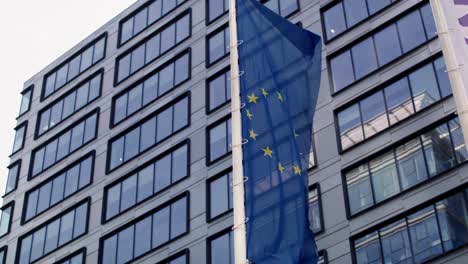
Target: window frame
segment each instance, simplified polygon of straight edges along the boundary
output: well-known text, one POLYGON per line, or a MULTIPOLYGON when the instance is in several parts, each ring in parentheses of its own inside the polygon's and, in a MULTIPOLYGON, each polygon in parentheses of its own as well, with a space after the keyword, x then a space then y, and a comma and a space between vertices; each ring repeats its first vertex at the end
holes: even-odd
MULTIPOLYGON (((123 123, 130 118, 135 115, 142 111, 168 94, 171 93, 183 85, 191 80, 192 76, 192 54, 191 47, 190 47, 180 52, 172 58, 167 61, 141 78, 129 85, 124 89, 112 97, 111 102, 111 114, 110 119, 109 128, 114 128, 123 123), (159 95, 153 100, 144 105, 139 109, 133 113, 129 114, 123 119, 119 121, 115 122, 116 103, 117 99, 123 95, 128 93, 134 88, 143 83, 147 80, 151 78, 156 74, 160 75, 159 74, 165 67, 175 63, 179 59, 186 55, 188 55, 189 61, 189 74, 187 79, 181 82, 170 89, 159 95)), ((159 81, 159 75, 158 78, 159 81)))
MULTIPOLYGON (((183 44, 186 40, 192 37, 192 8, 188 8, 170 20, 149 35, 132 46, 120 54, 115 58, 114 67, 114 80, 113 82, 115 87, 129 79, 134 76, 139 72, 148 67, 152 63, 156 61, 169 52, 183 44), (157 56, 151 60, 143 63, 143 66, 138 69, 134 72, 123 78, 124 79, 119 80, 119 62, 128 55, 139 48, 143 46, 152 38, 161 33, 166 29, 172 26, 176 27, 176 22, 178 21, 188 14, 189 20, 189 27, 188 36, 183 39, 178 43, 174 43, 174 45, 157 56)), ((175 32, 174 39, 176 39, 177 32, 175 32)), ((131 66, 131 59, 130 64, 131 66)))
MULTIPOLYGON (((56 99, 42 108, 37 112, 36 124, 34 134, 34 139, 36 140, 41 137, 57 128, 61 124, 70 119, 77 114, 82 110, 88 107, 100 98, 102 94, 104 78, 104 68, 101 68, 93 73, 85 79, 66 92, 56 99), (40 120, 41 114, 50 109, 51 110, 54 105, 59 102, 64 100, 67 96, 78 91, 79 88, 89 82, 93 79, 100 75, 101 80, 100 83, 100 88, 97 97, 88 102, 80 108, 76 109, 71 115, 61 120, 51 128, 44 132, 40 134, 40 120)), ((76 107, 76 98, 74 104, 76 107)))
MULTIPOLYGON (((354 81, 344 86, 338 90, 337 89, 334 84, 333 74, 331 64, 332 59, 336 58, 349 51, 351 57, 351 49, 361 42, 371 37, 374 44, 374 38, 377 33, 391 25, 397 23, 400 19, 417 10, 420 15, 420 9, 427 4, 431 4, 425 0, 416 4, 402 12, 388 21, 384 23, 344 45, 338 49, 326 55, 326 59, 325 59, 328 71, 327 72, 331 96, 334 97, 360 82, 368 78, 372 75, 390 66, 397 61, 408 57, 416 50, 426 45, 439 37, 436 35, 428 37, 425 42, 424 42, 405 52, 402 51, 401 55, 385 63, 386 64, 377 65, 377 68, 371 71, 359 78, 354 78, 354 81)), ((353 57, 350 62, 353 66, 353 72, 355 72, 353 57)), ((425 31, 424 21, 421 19, 424 30, 425 31)), ((375 55, 377 57, 376 52, 375 55)))
MULTIPOLYGON (((218 264, 216 263, 212 263, 211 258, 212 260, 212 253, 211 246, 211 242, 216 239, 232 232, 233 232, 232 228, 234 227, 232 226, 229 227, 224 229, 214 234, 207 237, 206 240, 206 256, 207 264, 218 264)), ((229 251, 231 251, 230 248, 229 251)))
POLYGON ((4 198, 15 191, 17 189, 19 180, 21 175, 22 163, 22 159, 20 159, 12 163, 7 167, 8 171, 7 179, 5 188, 5 192, 2 197, 3 198, 4 198), (6 192, 6 188, 8 185, 9 176, 9 172, 11 168, 16 167, 14 166, 18 166, 18 174, 16 179, 14 188, 8 192, 6 192))
MULTIPOLYGON (((118 37, 117 48, 120 48, 135 38, 166 17, 177 9, 185 3, 189 1, 187 0, 182 0, 182 2, 178 4, 173 8, 168 11, 167 13, 163 14, 157 19, 151 23, 146 25, 141 31, 135 34, 132 33, 132 37, 131 37, 125 41, 122 42, 122 36, 123 24, 127 22, 129 20, 133 18, 141 11, 147 8, 152 4, 158 0, 153 0, 145 3, 141 5, 129 14, 123 18, 119 21, 118 33, 118 37)), ((148 8, 147 13, 149 13, 149 9, 148 8)), ((134 21, 133 24, 134 26, 134 21)))
MULTIPOLYGON (((93 150, 83 155, 78 159, 74 161, 48 178, 43 180, 38 184, 26 191, 24 195, 23 206, 21 216, 21 226, 40 216, 51 210, 82 191, 93 184, 95 173, 95 164, 96 152, 97 151, 93 150), (80 190, 79 185, 77 190, 73 192, 67 197, 65 197, 57 203, 49 207, 43 211, 35 215, 29 219, 26 219, 27 210, 28 206, 28 198, 30 194, 51 182, 64 173, 68 171, 75 166, 86 160, 86 159, 91 158, 91 169, 90 182, 83 186, 80 190)), ((52 188, 51 191, 52 194, 52 188)))
MULTIPOLYGON (((338 107, 333 110, 333 115, 334 119, 336 140, 339 154, 344 154, 361 145, 379 136, 393 128, 415 119, 422 115, 426 112, 436 107, 444 102, 449 98, 453 97, 453 93, 444 97, 441 93, 441 98, 428 106, 411 114, 404 119, 394 124, 389 123, 387 127, 366 138, 363 131, 363 140, 345 149, 342 148, 341 139, 338 114, 349 107, 361 102, 370 96, 380 91, 384 92, 386 88, 404 78, 408 78, 410 74, 427 65, 432 65, 439 59, 443 58, 442 52, 437 52, 427 58, 394 76, 362 94, 338 107)), ((411 95, 411 99, 414 99, 413 93, 411 89, 411 84, 407 84, 411 95)), ((435 71, 435 78, 437 79, 439 91, 441 89, 438 77, 435 71)), ((384 98, 384 99, 386 103, 386 98, 384 98)), ((362 119, 361 121, 361 127, 362 125, 362 119)))
MULTIPOLYGON (((210 184, 214 181, 219 179, 225 176, 230 173, 232 174, 232 167, 223 170, 213 176, 209 177, 206 181, 206 221, 207 223, 211 223, 232 213, 233 212, 233 208, 229 209, 226 211, 216 216, 211 216, 211 208, 210 203, 211 199, 210 184)), ((229 187, 228 186, 228 191, 233 191, 229 189, 229 187)), ((228 185, 230 184, 229 181, 229 177, 228 180, 228 185)))
MULTIPOLYGON (((217 78, 226 74, 230 71, 230 65, 228 65, 223 68, 210 76, 205 80, 205 89, 206 115, 213 113, 227 105, 231 103, 231 99, 228 100, 217 106, 212 109, 210 109, 210 89, 209 85, 211 81, 215 80, 217 78)), ((230 74, 228 77, 228 81, 230 81, 230 74)))
POLYGON ((86 264, 87 248, 85 247, 83 247, 79 249, 64 257, 54 262, 54 264, 62 264, 65 262, 70 260, 76 256, 83 254, 83 262, 80 264, 86 264))
MULTIPOLYGON (((210 20, 210 1, 212 0, 205 0, 205 12, 206 16, 205 21, 205 26, 208 26, 212 24, 217 21, 223 17, 227 14, 229 13, 229 3, 227 9, 227 10, 223 12, 219 15, 210 20)), ((223 0, 217 0, 220 1, 225 1, 223 0)))
MULTIPOLYGON (((316 190, 317 194, 317 200, 319 207, 321 226, 320 230, 314 233, 315 237, 316 236, 323 234, 325 231, 324 223, 325 225, 323 212, 322 195, 321 190, 320 183, 314 183, 308 187, 308 193, 314 190, 316 190)), ((310 209, 310 205, 309 201, 307 201, 309 205, 309 211, 310 209)))
POLYGON ((33 234, 37 231, 68 214, 68 213, 78 209, 81 205, 87 204, 87 219, 85 225, 85 232, 82 234, 61 245, 57 245, 57 247, 51 251, 43 255, 34 261, 36 262, 43 259, 48 256, 85 236, 89 233, 89 226, 91 215, 90 216, 91 210, 92 201, 90 196, 85 198, 67 208, 67 209, 63 210, 58 214, 49 219, 45 222, 39 225, 18 237, 17 241, 16 249, 15 264, 19 264, 22 241, 25 238, 33 234))
POLYGON ((0 209, 0 219, 3 215, 3 211, 8 208, 11 208, 11 212, 9 221, 6 233, 2 235, 0 235, 0 239, 5 237, 8 236, 11 230, 11 228, 13 220, 15 205, 15 201, 11 201, 3 205, 0 209))
POLYGON ((89 145, 91 142, 95 141, 98 136, 99 129, 100 107, 97 107, 70 125, 64 128, 58 133, 48 139, 48 140, 34 148, 31 152, 30 157, 30 162, 28 170, 28 176, 27 180, 30 181, 38 177, 45 172, 56 166, 61 160, 65 160, 71 156, 75 153, 89 145), (92 116, 96 114, 96 124, 94 134, 96 135, 93 139, 88 142, 83 144, 73 151, 69 151, 68 154, 59 160, 55 161, 55 163, 49 167, 43 170, 36 175, 33 175, 34 163, 34 156, 37 151, 38 150, 44 147, 60 137, 70 131, 71 134, 72 129, 92 116))
MULTIPOLYGON (((319 9, 320 16, 323 35, 324 44, 326 45, 330 43, 351 31, 352 30, 362 25, 373 18, 378 16, 384 12, 390 9, 400 2, 399 0, 395 1, 391 1, 391 3, 378 11, 368 16, 364 19, 341 32, 336 35, 332 38, 328 39, 325 32, 326 32, 326 27, 324 21, 325 21, 324 17, 324 13, 329 10, 336 6, 336 5, 340 3, 344 3, 344 1, 342 0, 333 0, 323 6, 319 9)), ((343 5, 343 11, 344 15, 346 15, 346 11, 343 5)), ((344 17, 345 22, 346 21, 346 17, 344 17)), ((366 6, 368 6, 367 2, 366 1, 366 6)))
POLYGON ((133 160, 134 160, 151 150, 153 150, 158 146, 169 139, 171 139, 176 135, 187 128, 191 126, 191 91, 186 91, 167 103, 146 116, 109 139, 107 143, 106 165, 105 174, 108 175, 113 172, 126 165, 133 160), (128 133, 137 128, 141 126, 147 121, 157 116, 169 108, 173 106, 184 99, 188 99, 187 124, 170 134, 169 136, 158 142, 155 141, 155 144, 140 152, 131 158, 125 161, 119 165, 111 169, 112 142, 113 143, 123 137, 128 133))
MULTIPOLYGON (((468 163, 468 159, 462 162, 458 162, 452 167, 444 171, 438 173, 408 188, 404 189, 400 189, 400 191, 381 201, 373 201, 373 204, 366 208, 353 214, 351 213, 351 209, 346 176, 346 173, 358 167, 371 161, 371 160, 391 151, 413 139, 417 139, 425 133, 447 123, 457 117, 456 113, 453 112, 433 123, 389 145, 370 155, 355 161, 341 170, 341 176, 343 192, 345 202, 346 216, 347 220, 352 220, 396 199, 397 199, 405 194, 418 188, 429 184, 434 181, 441 178, 460 167, 468 163)), ((374 189, 371 183, 371 192, 374 193, 374 189)), ((425 162, 425 166, 427 167, 427 162, 425 162)), ((371 177, 370 172, 368 177, 371 177)), ((452 146, 453 148, 453 141, 452 146)))
POLYGON ((183 233, 161 244, 156 247, 151 249, 147 252, 130 261, 133 262, 140 259, 153 253, 162 247, 166 246, 189 234, 190 234, 190 222, 191 214, 190 216, 191 201, 190 196, 191 196, 189 191, 185 191, 157 206, 143 214, 119 226, 110 232, 100 237, 99 242, 98 260, 97 264, 103 264, 104 250, 104 243, 106 239, 110 238, 124 230, 129 227, 136 225, 140 221, 150 216, 164 208, 171 205, 180 200, 185 199, 187 203, 186 222, 186 231, 183 233))
MULTIPOLYGON (((171 188, 175 185, 189 178, 191 170, 190 169, 190 165, 191 161, 190 157, 191 151, 191 143, 189 138, 188 138, 178 143, 169 149, 161 153, 142 164, 110 183, 104 186, 104 190, 103 194, 102 205, 101 224, 103 225, 119 217, 123 214, 135 208, 149 200, 153 199, 163 192, 171 188), (122 210, 117 214, 107 219, 106 217, 107 211, 107 203, 109 190, 116 185, 121 184, 127 179, 133 176, 138 172, 142 171, 146 167, 160 160, 169 154, 170 154, 183 147, 183 146, 187 146, 187 176, 186 176, 171 183, 166 187, 156 192, 144 199, 140 201, 135 201, 135 204, 126 209, 122 210)), ((138 177, 136 186, 138 187, 138 177)))
MULTIPOLYGON (((208 125, 205 130, 206 154, 206 166, 210 166, 219 161, 224 159, 232 154, 232 150, 228 151, 224 154, 220 156, 215 159, 212 159, 211 156, 210 135, 210 131, 217 126, 231 119, 231 115, 230 113, 208 125)), ((228 145, 232 144, 228 142, 228 145)))
MULTIPOLYGON (((225 23, 217 28, 206 35, 205 40, 205 50, 206 54, 205 59, 205 68, 209 68, 214 65, 221 61, 230 56, 230 51, 226 53, 222 56, 214 61, 210 61, 210 49, 209 40, 214 36, 221 32, 224 32, 228 27, 229 29, 229 23, 225 23)), ((231 44, 227 43, 227 47, 223 47, 229 49, 230 45, 231 44)), ((226 39, 223 40, 226 42, 226 39)))
POLYGON ((26 137, 28 130, 28 125, 29 121, 27 120, 18 125, 14 128, 15 132, 15 136, 13 140, 12 152, 11 153, 9 157, 11 157, 23 150, 25 145, 26 137), (21 147, 20 147, 16 150, 14 149, 15 145, 16 138, 18 130, 19 130, 24 127, 24 132, 23 134, 21 147))
POLYGON ((27 113, 30 111, 34 94, 34 84, 33 84, 29 86, 20 93, 22 95, 20 105, 20 110, 18 115, 16 119, 18 120, 18 119, 22 117, 27 113), (30 99, 27 109, 23 112, 21 114, 21 107, 23 102, 23 98, 25 95, 25 94, 29 93, 30 91, 30 99))
POLYGON ((186 248, 156 263, 159 264, 169 264, 171 261, 176 259, 185 255, 186 263, 186 264, 190 264, 190 252, 189 248, 186 248))
MULTIPOLYGON (((351 251, 352 263, 354 264, 358 264, 356 257, 356 247, 355 242, 356 240, 374 232, 377 232, 381 229, 404 219, 409 216, 422 210, 430 206, 434 207, 437 203, 456 194, 465 192, 468 187, 468 183, 465 183, 441 194, 439 194, 432 198, 416 206, 406 210, 386 220, 380 222, 376 224, 372 224, 368 227, 361 231, 349 237, 349 243, 351 251)), ((465 244, 453 249, 444 252, 440 255, 431 258, 424 261, 426 263, 440 258, 467 246, 468 244, 465 244)), ((436 210, 434 210, 435 216, 436 217, 438 226, 440 226, 436 210)), ((441 238, 441 247, 443 242, 441 238)), ((380 240, 380 234, 379 237, 380 240)))
POLYGON ((8 251, 8 245, 5 245, 0 248, 0 252, 4 252, 3 259, 0 260, 2 264, 3 263, 6 263, 8 251))
MULTIPOLYGON (((41 91, 40 102, 42 102, 46 99, 52 96, 61 90, 84 73, 88 71, 96 65, 106 59, 107 53, 107 48, 108 32, 106 31, 95 38, 76 52, 69 56, 65 60, 49 71, 43 76, 42 87, 41 91), (104 38, 104 47, 103 54, 102 58, 93 63, 86 69, 81 72, 79 72, 76 76, 71 79, 67 81, 61 86, 48 95, 45 95, 45 93, 47 82, 47 78, 55 73, 59 71, 60 68, 66 65, 72 61, 75 57, 80 55, 86 51, 89 48, 100 42, 104 38)), ((94 55, 94 48, 93 50, 93 57, 94 55)))
POLYGON ((323 256, 324 262, 324 264, 327 264, 328 262, 328 253, 326 249, 321 249, 323 250, 319 250, 317 253, 317 255, 318 257, 323 256))

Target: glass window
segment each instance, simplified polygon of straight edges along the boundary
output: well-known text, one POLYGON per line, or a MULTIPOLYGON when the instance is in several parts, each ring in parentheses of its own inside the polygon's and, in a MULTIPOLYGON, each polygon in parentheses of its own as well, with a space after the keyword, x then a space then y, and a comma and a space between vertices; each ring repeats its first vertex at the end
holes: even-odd
POLYGON ((140 256, 147 252, 151 249, 151 232, 147 232, 152 229, 151 228, 151 217, 148 217, 135 224, 135 251, 134 253, 135 257, 140 256))
POLYGON ((168 27, 164 29, 161 33, 161 53, 163 53, 167 51, 171 48, 176 44, 176 38, 175 34, 176 32, 176 28, 174 24, 173 24, 168 27))
POLYGON ((131 57, 131 62, 130 73, 133 73, 140 69, 144 66, 145 62, 145 45, 141 45, 132 52, 131 57))
POLYGON ((229 43, 228 34, 225 32, 229 32, 229 29, 230 28, 226 27, 222 29, 221 30, 209 35, 207 40, 208 50, 208 60, 209 64, 211 64, 219 60, 225 56, 229 53, 229 43))
POLYGON ((411 249, 408 232, 406 224, 406 221, 402 220, 390 225, 379 230, 381 239, 384 263, 413 263, 411 249))
POLYGON ((176 132, 188 125, 189 121, 189 115, 188 111, 189 111, 188 107, 186 107, 188 104, 188 99, 186 98, 175 104, 176 105, 172 108, 174 109, 173 128, 173 132, 176 132))
POLYGON ((451 85, 449 79, 448 74, 446 71, 446 66, 443 57, 440 57, 434 61, 434 65, 437 76, 437 78, 442 97, 445 97, 452 94, 451 85))
MULTIPOLYGON (((186 16, 177 21, 176 26, 176 43, 178 43, 190 36, 190 21, 188 16, 186 16)), ((169 1, 172 2, 175 6, 175 2, 173 1, 169 1)))
POLYGON ((213 161, 225 155, 231 151, 229 137, 230 131, 228 128, 230 125, 231 120, 229 119, 213 127, 208 129, 209 137, 209 162, 213 161))
POLYGON ((356 262, 359 264, 375 264, 382 263, 381 254, 381 247, 377 231, 355 241, 354 248, 355 246, 356 262))
POLYGON ((328 40, 330 40, 339 34, 345 31, 347 27, 346 24, 344 12, 343 4, 344 3, 340 2, 339 3, 335 5, 331 8, 324 12, 323 15, 326 32, 326 36, 328 40))
POLYGON ((310 229, 315 233, 317 233, 323 230, 322 223, 321 218, 322 220, 321 211, 320 194, 318 188, 314 188, 310 190, 308 195, 309 209, 308 215, 310 224, 310 229))
POLYGON ((444 124, 422 135, 422 140, 424 148, 424 152, 427 160, 429 172, 429 176, 434 176, 443 172, 455 166, 456 163, 449 132, 448 129, 447 124, 444 124))
POLYGON ((79 74, 80 68, 81 56, 77 56, 70 61, 68 73, 68 79, 70 80, 74 78, 79 74))
POLYGON ((9 233, 13 214, 13 203, 11 203, 6 205, 1 209, 0 224, 0 237, 5 235, 9 233))
POLYGON ((417 111, 419 111, 424 108, 430 105, 436 101, 440 100, 440 96, 439 92, 436 78, 432 64, 429 64, 415 71, 409 75, 409 78, 414 99, 414 103, 417 111))
POLYGON ((378 67, 377 63, 377 59, 374 51, 375 49, 372 37, 362 41, 357 44, 351 49, 354 66, 355 72, 355 78, 360 79, 376 69, 378 67))
POLYGON ((354 214, 367 208, 374 204, 369 174, 369 170, 367 165, 362 165, 346 173, 347 189, 349 203, 350 209, 351 214, 354 214))
POLYGON ((356 24, 361 21, 368 17, 367 7, 366 2, 366 0, 343 0, 344 6, 346 10, 346 20, 349 27, 356 24))
POLYGON ((172 133, 173 129, 172 124, 173 126, 173 119, 172 121, 173 113, 173 108, 171 107, 158 114, 157 121, 157 140, 158 142, 163 140, 169 136, 172 133))
POLYGON ((43 254, 44 246, 44 242, 45 238, 46 228, 41 228, 40 230, 36 231, 33 235, 33 239, 31 251, 30 261, 32 261, 36 260, 42 256, 43 254))
POLYGON ((57 159, 61 159, 65 157, 69 152, 70 143, 71 137, 71 131, 69 131, 59 137, 57 152, 57 159))
POLYGON ((298 2, 297 0, 280 0, 280 7, 281 7, 280 11, 280 15, 284 17, 286 17, 290 15, 299 9, 298 2))
POLYGON ((160 96, 164 94, 170 90, 174 85, 174 64, 169 65, 163 69, 161 71, 159 75, 160 79, 159 80, 159 92, 160 96))
POLYGON ((143 83, 142 83, 137 86, 131 89, 128 94, 128 102, 127 109, 128 113, 126 114, 130 115, 135 112, 142 107, 142 97, 143 83))
POLYGON ((355 81, 353 66, 351 58, 351 51, 347 51, 331 59, 330 63, 333 79, 334 86, 336 91, 338 91, 344 88, 350 84, 355 81))
POLYGON ((125 211, 136 203, 137 185, 137 178, 136 176, 132 176, 122 182, 122 191, 121 196, 122 194, 121 200, 120 211, 125 211))
POLYGON ((209 80, 207 86, 208 86, 209 100, 208 111, 213 110, 227 102, 230 101, 231 97, 230 76, 230 70, 228 70, 218 75, 213 78, 209 80))
POLYGON ((146 45, 146 62, 148 62, 152 61, 157 57, 160 55, 160 39, 161 35, 159 34, 154 36, 149 40, 148 41, 146 45))
POLYGON ((385 103, 382 91, 380 91, 361 101, 360 105, 361 105, 362 118, 364 131, 366 138, 370 137, 381 131, 385 129, 389 126, 385 107, 385 103))
POLYGON ((71 138, 70 151, 73 151, 79 148, 83 143, 83 138, 84 134, 85 124, 86 123, 82 122, 81 123, 74 127, 71 132, 71 138))
POLYGON ((421 145, 421 142, 419 138, 416 138, 396 148, 396 154, 399 174, 400 174, 402 189, 407 189, 421 182, 426 180, 428 176, 426 168, 425 160, 421 145))
POLYGON ((147 9, 143 9, 134 16, 134 20, 133 29, 134 34, 138 34, 140 32, 146 27, 147 23, 147 9))
POLYGON ((119 59, 118 60, 118 79, 121 80, 126 79, 130 74, 130 68, 131 54, 129 54, 119 59))
POLYGON ((64 118, 69 116, 75 111, 75 107, 76 93, 74 92, 64 98, 63 114, 62 112, 62 114, 64 118))
POLYGON ((143 105, 146 105, 155 100, 158 96, 158 81, 159 73, 156 73, 145 81, 144 83, 143 100, 143 105))
POLYGON ((62 87, 67 82, 67 78, 68 64, 66 64, 62 66, 61 67, 57 72, 56 83, 56 87, 62 87))
MULTIPOLYGON (((63 173, 53 180, 52 187, 51 201, 51 205, 54 205, 63 199, 63 198, 65 187, 66 174, 64 173, 63 173)), ((28 203, 33 201, 34 197, 29 197, 32 195, 28 195, 28 199, 28 203)))
POLYGON ((372 15, 381 10, 392 3, 392 1, 395 2, 395 0, 381 0, 377 1, 371 0, 367 0, 367 4, 369 11, 370 15, 372 15))
POLYGON ((229 7, 226 3, 226 1, 218 0, 208 0, 208 10, 207 8, 208 14, 208 22, 210 22, 224 14, 224 13, 228 11, 228 7, 229 7))
POLYGON ((140 127, 137 127, 125 135, 125 139, 124 158, 126 161, 129 160, 137 155, 139 151, 140 127))
MULTIPOLYGON (((162 1, 164 0, 157 0, 150 4, 149 9, 149 24, 153 23, 162 17, 162 1)), ((181 2, 183 2, 182 0, 181 2)))
POLYGON ((46 254, 52 251, 57 248, 58 244, 59 235, 60 227, 60 219, 58 219, 50 223, 47 227, 47 233, 46 235, 47 239, 46 240, 44 253, 46 254))
POLYGON ((17 186, 17 183, 19 178, 20 172, 21 160, 17 162, 16 162, 8 167, 9 171, 8 172, 7 182, 6 183, 5 194, 7 194, 15 190, 17 186))
POLYGON ((38 204, 37 209, 38 213, 43 211, 47 208, 49 207, 50 201, 51 192, 52 184, 49 182, 41 188, 39 189, 39 193, 38 204))
POLYGON ((363 133, 363 129, 361 123, 361 118, 360 114, 359 105, 355 104, 339 112, 337 116, 339 125, 341 142, 342 149, 346 149, 355 144, 363 140, 364 138, 363 133))
POLYGON ((412 246, 414 254, 414 258, 417 263, 421 263, 429 259, 442 253, 442 247, 440 239, 439 230, 433 206, 431 206, 407 217, 410 234, 412 246))
POLYGON ((171 239, 179 236, 183 234, 187 231, 187 200, 185 199, 180 199, 172 204, 171 207, 171 230, 170 228, 171 239))
POLYGON ((108 219, 118 214, 120 211, 120 203, 119 203, 121 199, 120 196, 120 192, 121 186, 122 185, 118 184, 108 190, 107 192, 106 217, 108 219))
POLYGON ((20 116, 28 111, 29 111, 32 99, 32 94, 34 86, 31 86, 26 89, 26 90, 22 92, 22 97, 21 101, 19 114, 20 116))
POLYGON ((209 194, 208 192, 209 198, 209 219, 212 219, 232 209, 232 188, 231 190, 232 182, 232 173, 229 172, 219 177, 209 181, 209 194))
POLYGON ((120 232, 119 233, 118 237, 117 254, 117 263, 126 263, 132 259, 133 257, 133 250, 134 242, 133 244, 134 236, 134 226, 131 226, 120 232))
POLYGON ((156 119, 155 117, 142 124, 141 130, 141 135, 140 148, 142 151, 147 149, 154 145, 155 144, 156 136, 156 119))
POLYGON ((231 231, 222 235, 212 239, 209 242, 209 248, 211 264, 212 263, 234 264, 233 259, 233 235, 231 231))
POLYGON ((82 71, 86 70, 88 68, 92 65, 93 47, 89 47, 88 49, 83 52, 82 57, 81 63, 81 67, 80 67, 82 71))
POLYGON ((188 148, 186 144, 178 149, 175 150, 172 154, 172 182, 176 182, 185 177, 188 176, 188 148))
POLYGON ((438 217, 443 245, 445 251, 449 251, 460 247, 468 243, 468 206, 466 197, 462 193, 458 193, 443 200, 437 203, 436 202, 437 217, 438 217))
POLYGON ((156 176, 154 184, 155 184, 154 188, 155 192, 157 192, 165 188, 170 185, 171 177, 170 178, 171 166, 171 161, 170 156, 166 156, 156 162, 155 167, 156 176))
POLYGON ((432 12, 431 6, 429 4, 424 6, 420 8, 420 10, 427 36, 428 39, 432 38, 437 36, 437 30, 436 26, 432 12))
POLYGON ((46 145, 45 150, 44 165, 44 169, 51 167, 55 162, 56 160, 57 142, 58 142, 57 140, 53 140, 51 143, 46 145))
POLYGON ((188 79, 189 78, 190 70, 189 60, 189 56, 185 55, 184 56, 178 59, 175 63, 175 81, 174 86, 179 84, 188 79))
POLYGON ((16 131, 14 140, 13 149, 12 153, 15 153, 23 148, 26 134, 27 123, 23 123, 25 124, 22 124, 16 128, 15 127, 15 131, 16 131))
POLYGON ((63 108, 63 101, 60 101, 52 106, 51 110, 50 123, 50 128, 53 127, 60 122, 62 118, 63 108))
POLYGON ((121 43, 123 43, 127 41, 132 37, 133 33, 133 18, 126 20, 121 26, 121 43))
POLYGON ((449 127, 452 140, 454 147, 455 152, 457 159, 458 162, 461 163, 468 159, 468 153, 465 147, 464 139, 459 120, 460 119, 456 118, 450 121, 449 122, 449 127))
POLYGON ((73 210, 65 215, 61 218, 61 229, 59 241, 59 245, 63 245, 71 240, 73 236, 74 213, 74 211, 73 210))
POLYGON ((399 19, 397 23, 401 40, 402 48, 405 53, 415 48, 426 41, 426 37, 423 24, 420 16, 419 11, 415 11, 399 19))
POLYGON ((154 232, 153 234, 152 243, 153 248, 155 248, 161 245, 166 242, 170 239, 169 235, 170 225, 170 211, 169 207, 165 207, 153 215, 153 230, 158 230, 158 232, 154 232))
POLYGON ((117 239, 118 235, 115 235, 105 240, 103 244, 104 244, 103 249, 103 263, 117 263, 116 255, 117 251, 117 239))
POLYGON ((153 190, 154 182, 153 184, 154 170, 154 164, 152 164, 138 172, 138 190, 137 195, 138 195, 137 199, 139 203, 140 202, 151 196, 153 194, 153 190))
POLYGON ((396 168, 395 159, 393 151, 390 151, 370 161, 370 165, 369 163, 372 179, 372 183, 374 191, 375 197, 375 201, 378 202, 385 200, 399 192, 400 188, 398 180, 398 176, 396 168))
POLYGON ((80 167, 78 166, 74 166, 66 172, 66 182, 65 191, 64 195, 67 196, 71 195, 73 193, 78 189, 79 173, 80 167))
POLYGON ((400 80, 390 85, 384 89, 384 92, 388 110, 389 120, 391 125, 397 123, 411 115, 415 112, 408 81, 407 77, 400 80))
MULTIPOLYGON (((382 65, 386 64, 401 56, 402 54, 397 28, 395 24, 393 24, 375 34, 375 43, 379 64, 382 65)), ((383 2, 381 1, 368 1, 371 2, 383 2)))

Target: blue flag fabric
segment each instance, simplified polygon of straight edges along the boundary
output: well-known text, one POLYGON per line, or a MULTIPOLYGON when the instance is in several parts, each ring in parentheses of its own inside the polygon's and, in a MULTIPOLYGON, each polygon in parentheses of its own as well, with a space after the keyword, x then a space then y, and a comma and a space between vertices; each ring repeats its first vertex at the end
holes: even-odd
POLYGON ((240 78, 242 109, 242 130, 243 138, 249 141, 243 145, 243 158, 244 174, 248 179, 245 184, 246 214, 248 218, 247 227, 247 253, 250 263, 261 264, 306 264, 317 263, 317 253, 313 234, 309 227, 308 212, 308 172, 312 145, 312 122, 319 90, 321 70, 321 38, 317 35, 302 29, 274 13, 255 0, 237 0, 237 17, 239 48, 239 66, 242 73, 240 78))

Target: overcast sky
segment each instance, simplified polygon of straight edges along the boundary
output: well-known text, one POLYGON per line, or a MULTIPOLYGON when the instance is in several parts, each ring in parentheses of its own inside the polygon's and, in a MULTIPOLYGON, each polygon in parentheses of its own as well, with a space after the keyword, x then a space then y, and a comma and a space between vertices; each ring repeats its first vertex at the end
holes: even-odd
MULTIPOLYGON (((10 163, 10 157, 14 135, 13 129, 16 125, 16 118, 18 113, 21 98, 20 93, 22 91, 24 82, 108 21, 137 0, 9 0, 1 0, 0 5, 0 126, 0 185, 0 194, 4 194, 4 187, 8 172, 6 168, 10 163)), ((40 91, 35 89, 36 94, 40 91)))

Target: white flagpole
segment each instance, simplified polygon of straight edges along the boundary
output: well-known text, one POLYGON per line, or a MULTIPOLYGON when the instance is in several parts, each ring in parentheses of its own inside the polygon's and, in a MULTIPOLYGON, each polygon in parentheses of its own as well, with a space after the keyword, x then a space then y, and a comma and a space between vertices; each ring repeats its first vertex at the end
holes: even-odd
POLYGON ((236 0, 229 0, 229 17, 230 39, 231 89, 231 109, 232 113, 231 117, 232 129, 232 151, 233 173, 233 198, 234 224, 233 228, 234 234, 234 252, 235 264, 244 264, 248 263, 247 259, 246 228, 246 223, 244 197, 244 184, 243 167, 242 163, 243 159, 242 148, 242 135, 240 91, 240 72, 238 62, 238 42, 237 31, 236 8, 236 0))
MULTIPOLYGON (((461 73, 459 70, 460 66, 458 62, 452 40, 450 35, 451 29, 448 28, 448 24, 442 8, 440 0, 430 0, 438 32, 439 38, 441 43, 445 61, 456 105, 457 111, 460 121, 465 143, 465 147, 468 147, 468 99, 467 88, 464 84, 461 73)), ((441 0, 445 2, 449 0, 441 0)))

